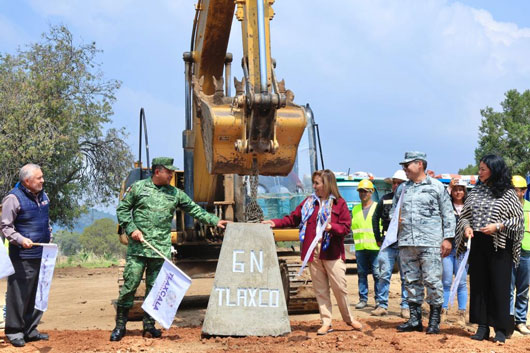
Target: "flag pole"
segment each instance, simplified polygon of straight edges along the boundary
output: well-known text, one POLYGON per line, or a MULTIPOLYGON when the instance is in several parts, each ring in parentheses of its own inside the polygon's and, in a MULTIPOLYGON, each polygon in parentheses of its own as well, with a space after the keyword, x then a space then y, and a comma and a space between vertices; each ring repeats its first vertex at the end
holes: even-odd
POLYGON ((185 273, 180 269, 171 261, 165 256, 157 249, 144 239, 143 238, 142 242, 149 246, 151 249, 166 261, 177 270, 185 276, 191 281, 191 278, 185 273))
POLYGON ((157 249, 153 246, 147 241, 144 239, 141 241, 147 245, 161 257, 167 261, 171 263, 172 262, 157 249))
POLYGON ((57 245, 58 244, 50 243, 32 243, 33 246, 37 246, 50 247, 56 247, 57 245))
POLYGON ((455 296, 465 268, 468 262, 470 252, 471 244, 471 237, 469 237, 467 241, 467 249, 461 261, 454 280, 451 286, 450 291, 448 302, 448 305, 453 305, 455 296))

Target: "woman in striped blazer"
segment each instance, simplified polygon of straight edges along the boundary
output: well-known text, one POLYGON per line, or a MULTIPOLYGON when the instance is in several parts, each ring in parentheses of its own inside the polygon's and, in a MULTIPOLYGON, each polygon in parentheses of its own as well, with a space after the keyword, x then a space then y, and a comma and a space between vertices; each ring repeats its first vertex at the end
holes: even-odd
POLYGON ((503 344, 507 336, 512 334, 514 326, 513 316, 510 316, 510 287, 512 263, 517 265, 519 261, 524 222, 522 208, 511 182, 511 174, 502 157, 495 155, 486 155, 480 160, 479 169, 479 183, 469 194, 466 200, 456 228, 456 238, 457 256, 465 250, 465 245, 468 238, 472 238, 469 259, 470 291, 470 301, 469 322, 478 324, 478 330, 471 338, 477 340, 489 339, 490 326, 494 327, 495 333, 494 341, 503 344))

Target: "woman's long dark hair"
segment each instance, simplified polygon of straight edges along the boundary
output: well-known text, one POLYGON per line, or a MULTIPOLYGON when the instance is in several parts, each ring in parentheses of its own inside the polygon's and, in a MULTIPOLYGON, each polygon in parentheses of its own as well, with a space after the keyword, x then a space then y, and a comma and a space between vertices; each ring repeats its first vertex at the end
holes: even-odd
POLYGON ((511 172, 502 157, 497 155, 489 154, 482 157, 480 161, 484 163, 490 169, 491 173, 490 177, 485 184, 489 186, 491 190, 494 197, 498 198, 502 196, 506 190, 513 189, 511 172))

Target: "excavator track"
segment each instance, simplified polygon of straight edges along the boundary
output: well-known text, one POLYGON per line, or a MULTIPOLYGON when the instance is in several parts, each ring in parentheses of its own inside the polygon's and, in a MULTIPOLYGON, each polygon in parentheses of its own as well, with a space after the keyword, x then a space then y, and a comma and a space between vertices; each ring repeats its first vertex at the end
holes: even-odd
POLYGON ((318 306, 314 292, 310 275, 308 269, 305 269, 301 276, 299 278, 298 273, 301 267, 299 256, 289 256, 287 257, 280 257, 279 260, 280 271, 289 314, 294 314, 318 312, 318 306))

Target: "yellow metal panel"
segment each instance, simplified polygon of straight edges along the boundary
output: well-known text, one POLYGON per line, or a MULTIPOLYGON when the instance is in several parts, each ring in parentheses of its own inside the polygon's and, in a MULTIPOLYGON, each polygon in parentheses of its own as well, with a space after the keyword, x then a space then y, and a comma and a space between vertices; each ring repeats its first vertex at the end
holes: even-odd
POLYGON ((273 232, 275 241, 299 241, 299 230, 297 229, 273 229, 273 232))

